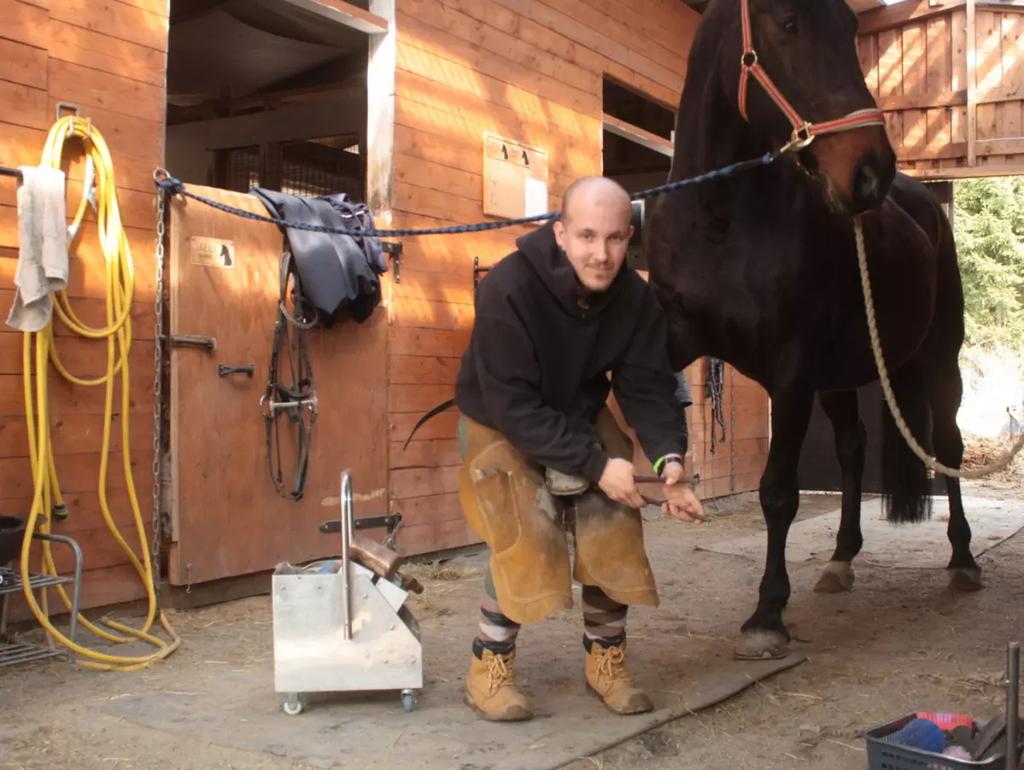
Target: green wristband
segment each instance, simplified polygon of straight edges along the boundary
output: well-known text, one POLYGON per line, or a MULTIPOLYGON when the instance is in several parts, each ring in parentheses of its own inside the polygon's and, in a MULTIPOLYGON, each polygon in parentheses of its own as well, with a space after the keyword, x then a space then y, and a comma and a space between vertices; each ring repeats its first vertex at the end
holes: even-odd
POLYGON ((652 465, 656 475, 660 476, 666 464, 670 461, 674 461, 684 465, 682 456, 676 453, 672 453, 664 455, 660 458, 652 465))

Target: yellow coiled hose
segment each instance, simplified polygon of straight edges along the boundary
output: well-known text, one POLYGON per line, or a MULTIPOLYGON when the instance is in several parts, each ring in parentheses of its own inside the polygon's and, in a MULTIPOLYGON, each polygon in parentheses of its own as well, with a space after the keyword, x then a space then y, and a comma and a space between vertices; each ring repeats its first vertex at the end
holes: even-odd
MULTIPOLYGON (((39 164, 60 169, 65 141, 78 136, 96 172, 96 199, 98 234, 105 265, 106 327, 93 328, 80 321, 65 291, 54 295, 54 312, 71 331, 84 337, 107 342, 106 375, 92 379, 77 378, 61 363, 54 338, 52 321, 43 331, 23 335, 23 368, 27 428, 34 492, 19 563, 25 596, 31 611, 50 637, 80 656, 79 665, 101 670, 129 671, 143 668, 170 655, 181 643, 163 612, 158 611, 152 563, 131 469, 129 443, 131 310, 134 293, 134 268, 129 246, 119 213, 112 160, 104 140, 91 123, 74 115, 61 118, 51 127, 39 164), (50 533, 49 511, 63 502, 50 437, 47 383, 48 362, 67 380, 80 386, 105 386, 105 400, 98 491, 101 513, 112 536, 124 552, 145 587, 149 607, 141 630, 110 620, 103 620, 103 628, 78 615, 79 624, 109 642, 121 643, 143 641, 158 648, 149 655, 121 656, 90 649, 69 639, 49 621, 45 588, 40 603, 29 586, 30 553, 34 532, 50 533), (114 408, 115 386, 120 374, 120 419, 123 465, 128 496, 138 539, 138 554, 117 528, 107 501, 107 481, 114 408), (157 617, 171 641, 167 642, 149 633, 157 617)), ((42 540, 42 574, 57 575, 49 541, 42 540)), ((89 190, 85 189, 72 226, 76 241, 88 206, 89 190)), ((62 585, 55 588, 69 612, 73 605, 62 585)))

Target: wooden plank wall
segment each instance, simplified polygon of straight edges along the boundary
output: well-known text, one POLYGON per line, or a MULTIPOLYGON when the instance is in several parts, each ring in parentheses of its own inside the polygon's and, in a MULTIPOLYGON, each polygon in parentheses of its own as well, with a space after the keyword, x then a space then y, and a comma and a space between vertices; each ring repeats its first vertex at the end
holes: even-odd
MULTIPOLYGON (((153 304, 154 195, 151 174, 163 157, 168 0, 0 0, 0 165, 36 164, 58 102, 76 102, 106 139, 113 156, 120 204, 136 268, 136 299, 133 311, 131 461, 148 531, 152 508, 153 304)), ((103 407, 103 389, 72 387, 51 372, 50 382, 53 435, 60 477, 72 515, 54 530, 73 535, 82 544, 86 561, 83 607, 103 605, 142 596, 141 585, 103 525, 97 495, 100 436, 103 407)), ((25 515, 32 494, 22 393, 21 335, 4 327, 0 333, 0 514, 25 515)), ((70 292, 75 309, 89 323, 102 324, 104 288, 102 260, 93 226, 86 228, 71 263, 70 292)), ((18 242, 15 180, 0 176, 0 302, 5 317, 11 303, 18 242)), ((106 358, 105 343, 75 339, 58 323, 56 332, 61 355, 72 371, 84 376, 103 375, 106 358)), ((119 454, 111 457, 110 501, 114 516, 131 543, 135 542, 119 454)), ((70 167, 69 205, 78 205, 84 164, 77 162, 70 167)), ((58 566, 70 563, 61 555, 58 566)))
POLYGON ((713 418, 713 404, 706 392, 708 374, 702 360, 690 367, 687 373, 695 403, 687 411, 690 440, 689 464, 702 477, 698 489, 702 498, 712 498, 757 489, 767 459, 769 440, 769 401, 764 390, 756 383, 727 366, 722 401, 721 424, 713 418))
MULTIPOLYGON (((394 215, 399 228, 482 221, 482 138, 485 131, 548 150, 550 206, 555 209, 566 186, 578 176, 602 173, 602 78, 605 73, 675 110, 684 77, 686 55, 699 17, 677 0, 645 0, 644 14, 616 0, 398 0, 394 215)), ((526 231, 520 228, 497 233, 406 239, 400 283, 392 287, 390 350, 390 483, 393 507, 404 515, 402 539, 411 550, 427 551, 461 545, 475 539, 464 523, 457 500, 456 416, 453 410, 429 422, 405 452, 401 444, 421 412, 449 397, 473 319, 472 263, 475 255, 487 266, 512 250, 514 238, 526 231)), ((737 416, 750 440, 737 454, 750 449, 732 483, 715 480, 731 475, 720 448, 714 462, 707 462, 702 405, 689 410, 695 441, 694 467, 706 481, 703 494, 753 488, 766 448, 767 405, 764 394, 746 385, 737 389, 737 416)), ((702 373, 693 371, 695 396, 702 397, 702 373)))
POLYGON ((925 0, 909 2, 861 15, 860 57, 868 86, 887 113, 888 128, 902 170, 920 177, 971 176, 1024 173, 1024 7, 976 4, 974 46, 977 55, 973 100, 976 104, 977 137, 975 145, 976 165, 969 164, 968 98, 971 73, 968 65, 970 48, 967 4, 961 0, 932 8, 925 0))

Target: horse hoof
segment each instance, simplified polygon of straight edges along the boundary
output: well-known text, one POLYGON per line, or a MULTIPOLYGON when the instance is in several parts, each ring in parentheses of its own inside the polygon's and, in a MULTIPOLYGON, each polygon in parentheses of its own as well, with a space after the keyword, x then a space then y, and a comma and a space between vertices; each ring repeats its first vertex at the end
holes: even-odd
POLYGON ((952 591, 960 593, 969 593, 981 590, 984 586, 981 576, 981 570, 978 566, 969 568, 951 568, 950 571, 949 587, 952 591))
POLYGON ((735 658, 742 660, 763 660, 784 658, 788 653, 788 640, 785 634, 777 631, 768 631, 760 630, 743 633, 734 651, 735 658))
POLYGON ((814 592, 834 594, 852 591, 855 579, 855 573, 850 563, 831 561, 826 567, 814 588, 814 592))

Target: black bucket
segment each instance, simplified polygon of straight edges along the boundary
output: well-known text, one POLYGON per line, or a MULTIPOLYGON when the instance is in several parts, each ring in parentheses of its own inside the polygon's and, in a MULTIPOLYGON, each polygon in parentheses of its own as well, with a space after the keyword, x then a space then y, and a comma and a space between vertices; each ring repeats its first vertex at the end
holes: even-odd
POLYGON ((0 516, 0 566, 5 566, 17 557, 20 553, 26 526, 26 519, 21 517, 0 516))

